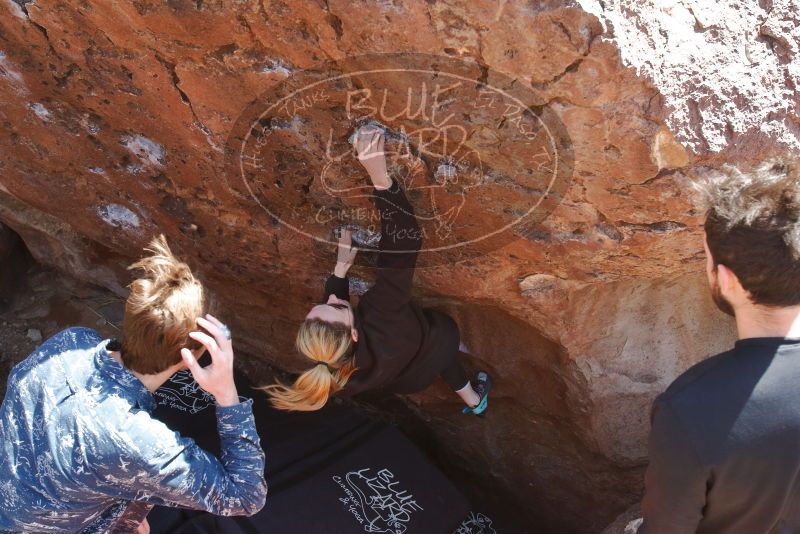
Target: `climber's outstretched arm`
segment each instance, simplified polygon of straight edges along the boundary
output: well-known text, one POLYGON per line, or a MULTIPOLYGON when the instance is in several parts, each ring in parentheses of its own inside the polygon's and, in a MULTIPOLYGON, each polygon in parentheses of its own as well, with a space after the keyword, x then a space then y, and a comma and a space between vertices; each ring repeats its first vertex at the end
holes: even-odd
POLYGON ((379 243, 378 272, 375 284, 362 298, 360 305, 373 307, 378 311, 387 311, 407 305, 410 299, 414 269, 422 241, 422 234, 413 209, 399 183, 388 176, 384 152, 384 133, 380 131, 362 131, 356 135, 356 147, 359 159, 367 172, 375 188, 373 197, 381 218, 381 238, 379 243))
POLYGON ((349 269, 352 265, 358 250, 352 243, 352 230, 346 229, 338 239, 338 243, 337 262, 332 273, 327 280, 325 286, 325 293, 323 301, 327 302, 329 296, 334 295, 338 298, 344 300, 349 300, 349 280, 347 276, 349 269))

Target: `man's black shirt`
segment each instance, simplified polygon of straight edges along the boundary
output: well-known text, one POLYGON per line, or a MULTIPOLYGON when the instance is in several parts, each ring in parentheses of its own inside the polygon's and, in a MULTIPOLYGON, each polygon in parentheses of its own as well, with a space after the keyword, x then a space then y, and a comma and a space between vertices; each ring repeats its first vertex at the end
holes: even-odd
POLYGON ((644 521, 638 533, 710 533, 719 534, 800 533, 800 339, 751 338, 737 341, 733 349, 699 363, 678 378, 654 403, 649 449, 650 457, 643 508, 644 521))

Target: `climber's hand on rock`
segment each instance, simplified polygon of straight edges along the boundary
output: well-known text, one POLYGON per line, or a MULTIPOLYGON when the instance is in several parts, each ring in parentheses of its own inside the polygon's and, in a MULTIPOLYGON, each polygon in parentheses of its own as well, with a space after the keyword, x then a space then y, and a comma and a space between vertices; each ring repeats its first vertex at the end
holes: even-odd
POLYGON ((337 261, 334 273, 337 277, 344 278, 352 265, 357 254, 358 250, 352 243, 352 229, 344 229, 338 240, 338 246, 337 261))
POLYGON ((373 184, 378 189, 387 189, 391 186, 392 182, 387 173, 386 160, 384 150, 385 136, 382 131, 366 125, 357 131, 355 141, 355 145, 359 161, 368 173, 373 184))

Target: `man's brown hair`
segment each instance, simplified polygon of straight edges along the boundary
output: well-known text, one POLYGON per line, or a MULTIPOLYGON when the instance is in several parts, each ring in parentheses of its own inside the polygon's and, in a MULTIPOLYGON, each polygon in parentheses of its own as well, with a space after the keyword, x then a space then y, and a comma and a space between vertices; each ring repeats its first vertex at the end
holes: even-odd
POLYGON ((795 161, 770 160, 746 172, 728 166, 698 184, 708 210, 704 227, 708 246, 715 266, 722 264, 734 272, 754 303, 769 306, 782 307, 800 304, 800 173, 795 161))
POLYGON ((197 329, 196 319, 204 314, 206 304, 203 286, 193 275, 188 265, 178 260, 171 251, 163 235, 154 239, 146 249, 150 254, 128 268, 141 270, 144 274, 131 284, 123 321, 122 358, 126 367, 141 374, 154 374, 165 370, 181 361, 180 348, 187 347, 191 349, 200 346, 187 335, 197 329))

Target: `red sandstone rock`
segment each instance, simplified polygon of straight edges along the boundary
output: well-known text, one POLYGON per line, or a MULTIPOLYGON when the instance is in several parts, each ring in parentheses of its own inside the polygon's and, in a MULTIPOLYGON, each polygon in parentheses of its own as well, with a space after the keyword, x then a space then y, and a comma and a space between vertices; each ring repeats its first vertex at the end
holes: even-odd
MULTIPOLYGON (((571 181, 537 213, 548 216, 514 228, 512 238, 427 263, 417 274, 418 297, 455 315, 478 364, 496 375, 497 395, 486 419, 463 421, 453 398, 441 386, 408 400, 418 418, 429 423, 434 442, 453 458, 453 473, 466 470, 498 499, 522 508, 521 521, 558 531, 596 532, 639 497, 650 402, 683 368, 731 343, 731 325, 713 310, 702 275, 701 214, 692 209, 687 183, 697 174, 726 160, 743 163, 797 148, 796 17, 785 2, 773 2, 770 12, 751 4, 741 20, 725 5, 711 11, 679 1, 669 9, 631 3, 624 14, 588 0, 580 3, 601 17, 554 1, 535 5, 515 0, 464 2, 306 2, 136 1, 128 3, 1 0, 0 17, 0 220, 19 233, 38 259, 122 293, 130 278, 124 269, 153 234, 161 230, 210 284, 242 348, 255 359, 294 370, 303 365, 291 349, 295 328, 319 292, 333 251, 280 225, 255 202, 255 198, 301 209, 330 205, 314 180, 304 192, 301 182, 320 170, 327 132, 333 127, 340 147, 346 142, 343 110, 332 107, 294 113, 307 122, 287 121, 253 195, 230 165, 229 138, 242 112, 258 97, 298 78, 302 69, 364 53, 416 52, 466 60, 467 71, 521 95, 562 123, 571 142, 571 181), (751 34, 743 52, 738 37, 751 34)), ((506 221, 541 192, 519 193, 527 183, 520 141, 474 107, 474 94, 452 105, 469 115, 469 147, 495 172, 500 184, 467 201, 458 231, 470 236, 506 221)), ((358 180, 357 168, 341 165, 337 178, 358 180)), ((386 73, 385 86, 396 89, 404 77, 386 73)), ((367 265, 352 273, 363 281, 373 277, 367 265)))

